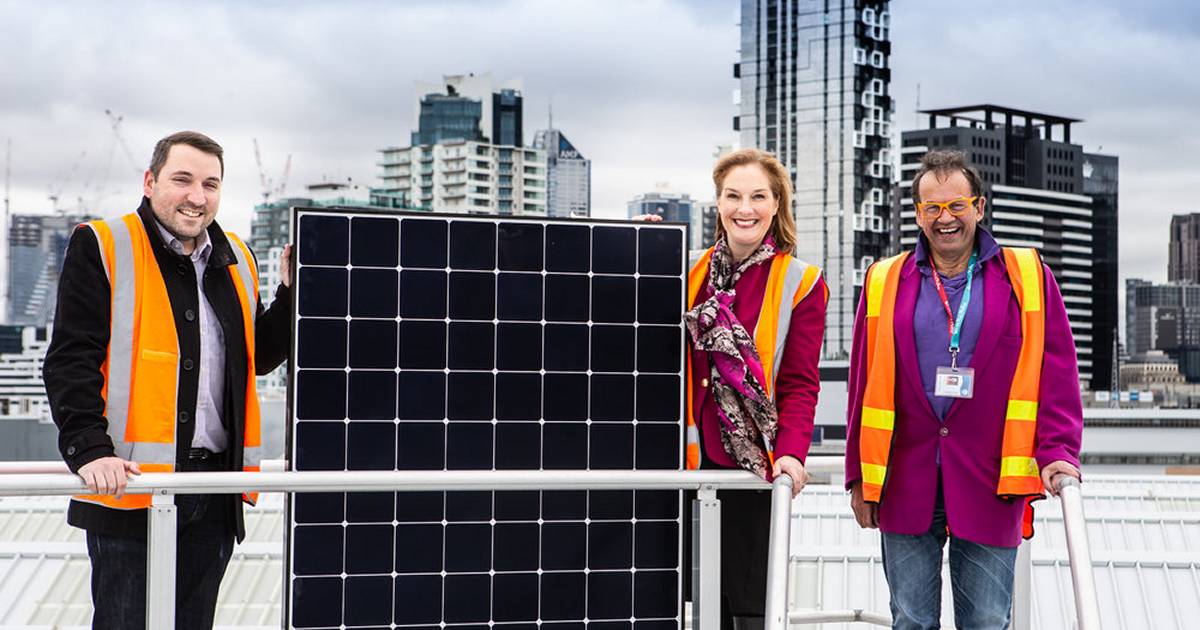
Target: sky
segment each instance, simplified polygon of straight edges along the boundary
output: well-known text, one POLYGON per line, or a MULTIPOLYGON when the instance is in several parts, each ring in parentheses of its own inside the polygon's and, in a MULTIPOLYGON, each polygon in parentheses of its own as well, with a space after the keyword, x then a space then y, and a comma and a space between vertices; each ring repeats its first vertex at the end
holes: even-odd
MULTIPOLYGON (((290 154, 289 194, 302 194, 305 185, 328 179, 375 185, 379 148, 405 144, 412 129, 415 81, 437 82, 443 74, 490 73, 497 83, 516 78, 523 83, 526 142, 546 123, 551 101, 555 124, 593 164, 593 214, 624 217, 626 201, 661 184, 699 199, 712 198, 710 174, 715 146, 735 143, 732 65, 738 60, 738 1, 436 0, 425 2, 34 2, 0 0, 0 157, 11 139, 11 205, 13 212, 50 212, 54 194, 62 209, 98 208, 105 217, 128 212, 139 202, 143 172, 155 140, 180 129, 202 130, 225 146, 227 170, 219 220, 228 229, 248 234, 251 212, 263 192, 253 146, 259 141, 265 174, 278 183, 290 154)), ((922 109, 988 103, 1083 119, 1071 135, 1085 150, 1120 156, 1120 276, 1164 281, 1170 215, 1200 211, 1193 189, 1200 180, 1200 73, 1200 3, 1184 0, 1133 3, 1122 0, 896 1, 892 1, 892 94, 896 99, 894 126, 903 131, 926 125, 916 114, 918 85, 922 109)))

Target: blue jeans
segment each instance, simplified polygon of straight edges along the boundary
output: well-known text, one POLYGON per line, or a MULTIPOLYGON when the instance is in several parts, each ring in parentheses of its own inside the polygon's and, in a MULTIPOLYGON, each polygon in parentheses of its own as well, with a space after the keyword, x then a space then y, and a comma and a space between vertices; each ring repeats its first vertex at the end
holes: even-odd
MULTIPOLYGON (((890 604, 894 630, 920 630, 940 628, 942 551, 947 539, 946 520, 940 488, 930 528, 926 533, 918 535, 882 533, 883 563, 890 594, 890 604)), ((960 630, 1003 630, 1009 627, 1013 591, 1014 571, 1017 549, 985 545, 950 536, 949 560, 955 624, 960 630)))
MULTIPOLYGON (((209 630, 213 627, 218 590, 232 553, 234 536, 229 496, 177 495, 176 626, 178 630, 209 630)), ((92 626, 94 630, 140 630, 145 628, 147 565, 147 545, 145 540, 87 533, 87 544, 92 567, 91 583, 94 612, 92 626)))

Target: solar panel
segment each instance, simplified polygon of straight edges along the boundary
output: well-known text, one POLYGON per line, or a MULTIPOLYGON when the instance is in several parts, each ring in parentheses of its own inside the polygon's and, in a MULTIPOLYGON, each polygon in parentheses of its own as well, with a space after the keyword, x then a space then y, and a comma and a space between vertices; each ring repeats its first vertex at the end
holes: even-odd
MULTIPOLYGON (((290 460, 293 470, 679 470, 683 462, 681 414, 684 334, 680 319, 685 299, 686 225, 373 212, 360 210, 296 209, 293 221, 297 262, 289 434, 290 460)), ((681 492, 629 491, 334 493, 296 495, 289 505, 287 626, 293 628, 433 628, 529 630, 664 630, 681 627, 681 492)))

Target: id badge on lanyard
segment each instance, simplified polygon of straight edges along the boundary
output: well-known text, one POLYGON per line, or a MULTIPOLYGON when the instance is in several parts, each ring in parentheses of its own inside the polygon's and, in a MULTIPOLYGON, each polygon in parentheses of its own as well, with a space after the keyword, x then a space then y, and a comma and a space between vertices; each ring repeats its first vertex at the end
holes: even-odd
POLYGON ((970 301, 974 269, 978 258, 977 252, 973 252, 968 264, 966 284, 959 304, 957 317, 951 310, 946 292, 931 258, 930 263, 935 286, 947 314, 950 337, 950 345, 951 365, 937 367, 934 394, 941 397, 964 398, 972 398, 975 379, 973 367, 957 367, 957 359, 961 334, 966 312, 970 301))

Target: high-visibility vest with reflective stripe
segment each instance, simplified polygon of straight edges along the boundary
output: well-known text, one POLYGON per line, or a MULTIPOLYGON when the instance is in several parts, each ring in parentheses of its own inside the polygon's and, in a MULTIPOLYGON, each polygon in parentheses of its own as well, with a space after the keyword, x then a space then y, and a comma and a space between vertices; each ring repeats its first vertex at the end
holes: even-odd
MULTIPOLYGON (((803 262, 787 253, 778 253, 771 261, 761 309, 753 334, 763 373, 762 383, 767 394, 774 400, 775 389, 793 309, 810 293, 821 273, 818 267, 803 262)), ((686 463, 688 469, 698 469, 700 461, 699 432, 694 410, 691 353, 687 352, 686 362, 686 394, 687 444, 686 463)), ((688 309, 692 308, 707 279, 710 259, 713 249, 709 248, 691 268, 688 279, 688 309)))
MULTIPOLYGON (((996 493, 1004 497, 1041 496, 1041 485, 1034 450, 1040 379, 1044 349, 1044 330, 1045 326, 1043 268, 1036 250, 1028 248, 1002 248, 1004 263, 1021 311, 1022 343, 1008 398, 1001 452, 1001 469, 996 493)), ((908 256, 906 252, 877 262, 868 271, 866 282, 866 341, 867 371, 859 431, 859 448, 864 500, 879 503, 887 477, 895 420, 895 402, 896 362, 894 336, 894 315, 901 267, 908 256)))
MULTIPOLYGON (((174 470, 177 456, 176 439, 179 345, 168 292, 141 217, 135 212, 115 220, 88 222, 77 229, 91 229, 97 240, 101 262, 111 289, 110 334, 107 356, 100 369, 104 378, 101 392, 108 433, 118 457, 138 463, 143 472, 166 472, 174 470)), ((257 307, 257 272, 248 249, 233 233, 227 233, 238 264, 228 267, 242 310, 248 361, 247 366, 243 470, 259 470, 261 453, 260 418, 254 366, 254 326, 257 307)), ((140 509, 150 507, 151 495, 127 495, 120 500, 111 495, 81 495, 77 499, 116 509, 140 509)), ((245 498, 253 503, 254 495, 245 498)))

